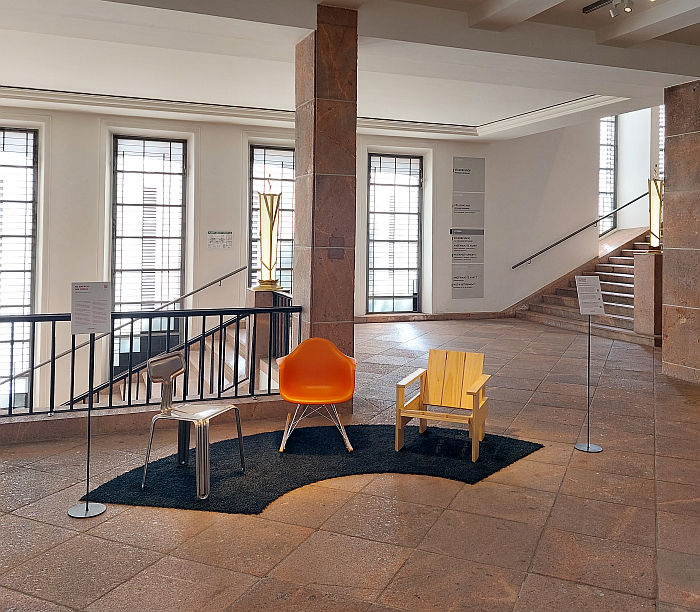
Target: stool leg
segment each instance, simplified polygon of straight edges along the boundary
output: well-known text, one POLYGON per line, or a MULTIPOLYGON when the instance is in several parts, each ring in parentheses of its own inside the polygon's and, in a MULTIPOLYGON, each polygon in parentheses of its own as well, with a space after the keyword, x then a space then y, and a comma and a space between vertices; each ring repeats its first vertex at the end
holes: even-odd
POLYGON ((209 440, 209 420, 195 423, 196 453, 196 477, 197 497, 200 499, 205 499, 209 496, 210 490, 210 463, 209 440))
POLYGON ((190 422, 186 421, 178 421, 178 466, 184 466, 188 465, 189 453, 190 429, 190 422))
POLYGON ((245 465, 243 445, 242 437, 241 424, 239 410, 237 407, 234 407, 236 419, 239 447, 240 456, 242 472, 245 473, 245 465))
POLYGON ((141 489, 144 490, 145 486, 146 477, 148 464, 151 450, 155 424, 157 420, 157 414, 152 420, 148 445, 147 444, 147 449, 144 467, 142 481, 141 489))

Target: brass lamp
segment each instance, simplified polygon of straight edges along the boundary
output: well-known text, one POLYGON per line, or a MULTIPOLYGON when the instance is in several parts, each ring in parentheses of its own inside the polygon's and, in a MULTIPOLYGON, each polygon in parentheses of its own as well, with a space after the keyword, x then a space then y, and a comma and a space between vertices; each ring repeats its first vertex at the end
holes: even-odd
POLYGON ((279 214, 281 198, 281 194, 265 193, 258 192, 260 208, 260 248, 261 266, 259 284, 252 289, 259 291, 272 291, 282 289, 276 279, 278 234, 279 228, 279 214))
POLYGON ((661 253, 661 244, 660 240, 661 234, 661 222, 663 194, 663 180, 655 177, 649 180, 649 202, 650 224, 650 243, 649 252, 657 253, 661 253))

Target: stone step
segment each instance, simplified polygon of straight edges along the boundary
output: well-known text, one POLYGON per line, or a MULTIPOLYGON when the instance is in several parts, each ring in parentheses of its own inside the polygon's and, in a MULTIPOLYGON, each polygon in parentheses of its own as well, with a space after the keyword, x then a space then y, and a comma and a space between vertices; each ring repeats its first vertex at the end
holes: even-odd
POLYGON ((645 253, 648 251, 645 249, 641 250, 622 250, 620 254, 624 257, 633 257, 635 253, 645 253))
POLYGON ((606 291, 602 291, 604 303, 608 303, 625 305, 634 306, 634 295, 626 293, 619 293, 606 291))
POLYGON ((646 251, 650 247, 650 243, 648 242, 634 242, 633 245, 634 249, 639 250, 646 251))
POLYGON ((629 274, 601 272, 596 272, 596 275, 600 278, 601 282, 608 282, 628 284, 634 285, 634 274, 629 274))
POLYGON ((557 295, 568 296, 572 296, 577 299, 577 291, 575 287, 569 287, 562 288, 555 288, 555 294, 557 295))
POLYGON ((608 262, 614 265, 627 265, 634 266, 634 257, 610 257, 608 262))
POLYGON ((634 265, 630 265, 612 264, 597 264, 595 271, 597 273, 608 273, 625 274, 634 277, 634 265))
MULTIPOLYGON (((587 333, 588 329, 588 324, 587 322, 554 316, 529 310, 523 310, 516 313, 515 317, 546 325, 583 333, 587 333)), ((647 346, 654 346, 654 338, 650 337, 640 336, 631 331, 610 326, 591 323, 591 333, 596 336, 634 343, 647 346)))
MULTIPOLYGON (((559 317, 587 322, 587 316, 580 314, 578 307, 574 308, 566 306, 553 305, 542 303, 532 303, 528 305, 531 311, 559 317)), ((591 318, 592 323, 632 330, 634 321, 633 317, 609 314, 604 315, 593 315, 591 318)))
POLYGON ((633 295, 634 293, 634 286, 633 284, 602 281, 601 284, 601 288, 603 292, 623 293, 633 295))
MULTIPOLYGON (((577 309, 578 311, 579 305, 577 297, 552 294, 542 296, 542 302, 546 304, 557 306, 564 306, 577 309)), ((605 302, 604 306, 606 314, 619 315, 626 317, 633 318, 634 308, 632 304, 622 304, 605 302)))

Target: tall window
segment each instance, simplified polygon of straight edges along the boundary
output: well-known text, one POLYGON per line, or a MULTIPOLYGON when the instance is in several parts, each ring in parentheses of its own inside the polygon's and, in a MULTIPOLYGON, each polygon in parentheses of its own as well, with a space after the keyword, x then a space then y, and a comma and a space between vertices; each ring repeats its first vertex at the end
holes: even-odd
MULTIPOLYGON (((38 154, 37 142, 38 134, 35 130, 0 128, 0 315, 31 314, 33 310, 33 297, 37 196, 38 154)), ((29 366, 30 330, 27 324, 5 324, 0 327, 0 379, 25 371, 29 366)), ((28 388, 26 377, 0 385, 0 405, 8 407, 11 394, 13 407, 25 405, 28 388)))
POLYGON ((252 287, 257 283, 260 273, 260 213, 258 192, 282 193, 280 204, 277 267, 277 279, 279 284, 287 290, 292 291, 295 192, 294 149, 257 146, 253 145, 250 150, 250 183, 251 187, 250 200, 250 242, 249 265, 249 282, 252 287))
POLYGON ((179 140, 164 140, 147 138, 114 136, 113 238, 113 280, 116 311, 151 310, 177 298, 182 294, 184 275, 183 257, 184 253, 185 186, 186 182, 186 142, 179 140))
POLYGON ((371 154, 369 158, 368 233, 368 312, 404 312, 419 311, 421 234, 422 184, 422 157, 417 157, 371 154))
MULTIPOLYGON (((115 136, 113 159, 113 238, 112 271, 115 311, 154 310, 178 298, 183 294, 184 278, 184 235, 186 168, 186 141, 115 136)), ((149 321, 143 320, 132 331, 128 325, 115 334, 114 360, 115 374, 128 368, 129 354, 138 363, 178 342, 179 319, 171 319, 168 331, 166 318, 149 321), (151 347, 145 339, 150 335, 151 347)), ((180 305, 176 303, 167 309, 177 309, 180 305)))
POLYGON ((665 105, 661 105, 659 108, 659 153, 658 174, 658 178, 664 180, 665 164, 665 125, 666 121, 665 112, 665 105))
MULTIPOLYGON (((600 121, 600 141, 599 190, 599 217, 607 214, 615 210, 617 204, 616 199, 616 172, 617 150, 617 116, 603 117, 600 121)), ((600 236, 616 227, 616 214, 598 222, 599 234, 600 236)))

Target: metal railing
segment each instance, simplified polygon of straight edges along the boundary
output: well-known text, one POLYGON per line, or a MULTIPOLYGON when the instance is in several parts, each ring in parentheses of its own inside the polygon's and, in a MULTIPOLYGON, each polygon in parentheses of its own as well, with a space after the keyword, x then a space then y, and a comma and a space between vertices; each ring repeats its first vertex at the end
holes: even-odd
POLYGON ((70 356, 69 365, 58 368, 56 351, 58 334, 64 337, 70 333, 70 313, 0 316, 0 329, 9 330, 10 348, 10 376, 0 382, 0 395, 3 399, 0 415, 9 416, 85 409, 88 401, 95 409, 155 404, 160 402, 147 375, 146 366, 148 358, 167 352, 182 351, 185 357, 186 369, 176 388, 175 401, 212 400, 227 398, 277 394, 275 358, 285 354, 300 341, 299 307, 289 304, 267 308, 235 308, 124 312, 112 312, 111 331, 97 339, 93 333, 86 345, 76 345, 75 336, 70 336, 71 349, 60 354, 70 356), (28 367, 18 375, 12 373, 12 354, 17 333, 21 329, 20 340, 29 346, 28 367), (45 335, 45 349, 51 355, 44 363, 49 366, 48 375, 41 377, 36 375, 35 359, 37 339, 41 331, 45 335), (76 355, 80 346, 90 346, 89 357, 78 365, 76 355), (102 382, 94 384, 96 367, 102 374, 102 382))
POLYGON ((548 251, 558 245, 589 228, 598 224, 602 220, 616 214, 621 210, 645 197, 649 196, 649 192, 646 192, 622 206, 617 208, 610 213, 602 216, 572 233, 550 245, 527 258, 519 262, 512 266, 512 270, 526 263, 530 263, 534 258, 548 251))

